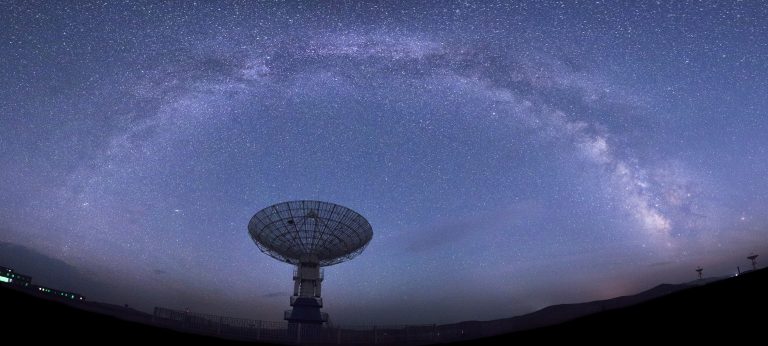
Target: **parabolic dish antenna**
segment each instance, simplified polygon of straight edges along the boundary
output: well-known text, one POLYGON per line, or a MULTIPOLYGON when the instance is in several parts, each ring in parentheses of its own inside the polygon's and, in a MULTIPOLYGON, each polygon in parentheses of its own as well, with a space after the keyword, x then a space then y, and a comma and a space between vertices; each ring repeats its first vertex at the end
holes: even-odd
POLYGON ((295 309, 286 311, 285 319, 292 322, 305 323, 322 323, 327 321, 327 314, 321 313, 322 301, 320 294, 321 282, 323 278, 319 267, 334 265, 352 259, 361 253, 373 237, 372 227, 365 218, 353 210, 333 203, 319 201, 302 200, 279 203, 260 210, 251 219, 248 226, 249 233, 258 248, 266 254, 278 260, 297 266, 294 275, 294 293, 291 299, 291 305, 295 309))

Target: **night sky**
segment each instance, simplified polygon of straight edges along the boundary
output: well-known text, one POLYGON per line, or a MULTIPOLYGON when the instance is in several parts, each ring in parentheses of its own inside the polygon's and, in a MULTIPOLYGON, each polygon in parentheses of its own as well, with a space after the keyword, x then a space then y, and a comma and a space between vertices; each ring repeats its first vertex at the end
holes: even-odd
POLYGON ((80 292, 90 299, 130 305, 149 311, 155 306, 278 321, 289 306, 292 267, 259 252, 247 233, 247 223, 256 211, 283 200, 316 199, 344 205, 367 217, 375 233, 367 249, 356 259, 325 269, 324 304, 334 323, 346 324, 439 323, 514 316, 554 304, 609 298, 638 292, 664 282, 677 283, 697 279, 696 267, 703 266, 705 276, 730 275, 749 266, 746 255, 768 251, 768 6, 765 2, 689 1, 618 3, 600 1, 526 4, 502 1, 439 2, 325 1, 312 4, 257 2, 172 2, 0 1, 0 263, 31 275, 35 281, 80 292))

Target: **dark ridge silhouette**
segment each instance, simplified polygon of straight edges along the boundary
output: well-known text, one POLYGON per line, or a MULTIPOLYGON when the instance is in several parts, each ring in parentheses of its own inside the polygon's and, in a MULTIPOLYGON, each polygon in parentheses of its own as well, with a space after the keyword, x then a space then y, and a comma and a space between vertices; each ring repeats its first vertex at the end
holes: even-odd
POLYGON ((72 344, 76 345, 85 344, 140 344, 159 343, 195 345, 200 344, 253 344, 248 343, 225 340, 200 335, 183 333, 150 325, 152 321, 152 315, 134 310, 128 307, 95 302, 71 303, 37 295, 29 295, 28 293, 0 286, 0 305, 5 310, 4 330, 25 331, 23 338, 29 344, 41 343, 72 344))
POLYGON ((502 330, 507 333, 554 325, 599 312, 626 307, 659 297, 681 290, 692 287, 690 284, 662 284, 653 288, 635 295, 629 296, 623 296, 605 300, 595 301, 582 303, 553 305, 531 313, 524 315, 508 318, 489 321, 471 321, 458 323, 458 325, 475 324, 484 325, 498 325, 497 329, 502 330))
MULTIPOLYGON (((681 289, 670 285, 661 285, 645 293, 658 297, 630 306, 588 315, 556 325, 474 340, 471 344, 503 344, 520 341, 541 342, 565 340, 607 344, 667 343, 671 341, 694 342, 711 342, 717 340, 728 340, 728 345, 762 338, 768 304, 768 269, 761 269, 730 278, 681 289), (671 288, 669 294, 663 293, 671 288)), ((462 341, 456 345, 470 344, 462 341)), ((623 297, 608 301, 620 301, 623 297)))
MULTIPOLYGON (((463 325, 484 324, 492 328, 494 324, 507 325, 514 320, 519 331, 493 337, 470 340, 454 344, 506 344, 518 342, 541 342, 563 340, 605 344, 632 343, 639 341, 655 342, 682 341, 706 341, 721 337, 732 342, 760 338, 768 301, 765 296, 768 291, 768 270, 762 269, 718 281, 708 280, 698 285, 661 285, 637 295, 579 304, 569 304, 552 306, 528 315, 493 321, 473 321, 459 323, 463 325)), ((218 344, 247 344, 242 342, 174 331, 150 325, 153 321, 152 315, 134 310, 129 307, 94 302, 72 303, 31 295, 3 287, 0 291, 0 304, 9 318, 4 320, 4 327, 13 330, 41 331, 26 333, 26 341, 34 343, 46 341, 88 343, 104 343, 106 334, 110 340, 141 343, 156 342, 218 344)))
POLYGON ((0 266, 9 267, 17 272, 31 276, 36 285, 48 286, 65 291, 81 292, 83 288, 88 287, 88 295, 109 296, 111 287, 95 280, 75 267, 63 261, 44 254, 23 245, 0 241, 0 266))

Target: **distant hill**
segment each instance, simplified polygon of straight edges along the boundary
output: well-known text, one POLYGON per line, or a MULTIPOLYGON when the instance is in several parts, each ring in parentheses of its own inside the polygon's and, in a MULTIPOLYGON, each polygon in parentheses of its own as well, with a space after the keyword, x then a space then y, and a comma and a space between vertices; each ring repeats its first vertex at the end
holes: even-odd
POLYGON ((768 325, 766 317, 768 313, 768 268, 742 274, 737 277, 699 280, 679 285, 661 285, 636 295, 580 304, 561 305, 549 307, 531 314, 504 320, 514 320, 521 326, 519 331, 492 337, 473 340, 470 344, 506 344, 520 342, 544 342, 565 340, 604 344, 638 344, 681 342, 711 342, 719 340, 728 340, 728 344, 743 343, 752 344, 754 340, 763 339, 763 330, 768 325), (522 330, 538 323, 543 325, 559 318, 566 321, 557 324, 522 330))
POLYGON ((627 307, 663 296, 685 289, 713 282, 724 278, 711 278, 682 284, 662 284, 650 289, 634 295, 624 296, 608 299, 581 303, 553 305, 531 313, 513 317, 488 321, 468 321, 451 324, 459 327, 463 326, 468 330, 478 330, 478 326, 482 325, 486 335, 501 334, 555 325, 581 317, 605 311, 627 307))

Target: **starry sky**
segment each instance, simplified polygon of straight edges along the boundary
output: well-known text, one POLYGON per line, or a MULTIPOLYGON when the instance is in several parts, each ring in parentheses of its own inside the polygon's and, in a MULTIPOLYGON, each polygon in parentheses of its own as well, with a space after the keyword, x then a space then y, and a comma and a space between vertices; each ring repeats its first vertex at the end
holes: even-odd
POLYGON ((0 1, 0 239, 4 262, 40 282, 80 292, 91 299, 130 305, 149 311, 155 306, 267 320, 281 320, 292 290, 292 267, 260 253, 247 234, 248 220, 260 209, 285 200, 312 199, 342 204, 366 216, 374 229, 374 238, 360 257, 325 269, 324 308, 334 322, 345 324, 441 323, 514 316, 554 304, 609 298, 637 292, 664 282, 685 282, 696 278, 695 267, 704 266, 704 276, 729 275, 748 266, 747 255, 768 250, 768 5, 759 1, 566 2, 449 1, 199 2, 83 1, 0 1))

